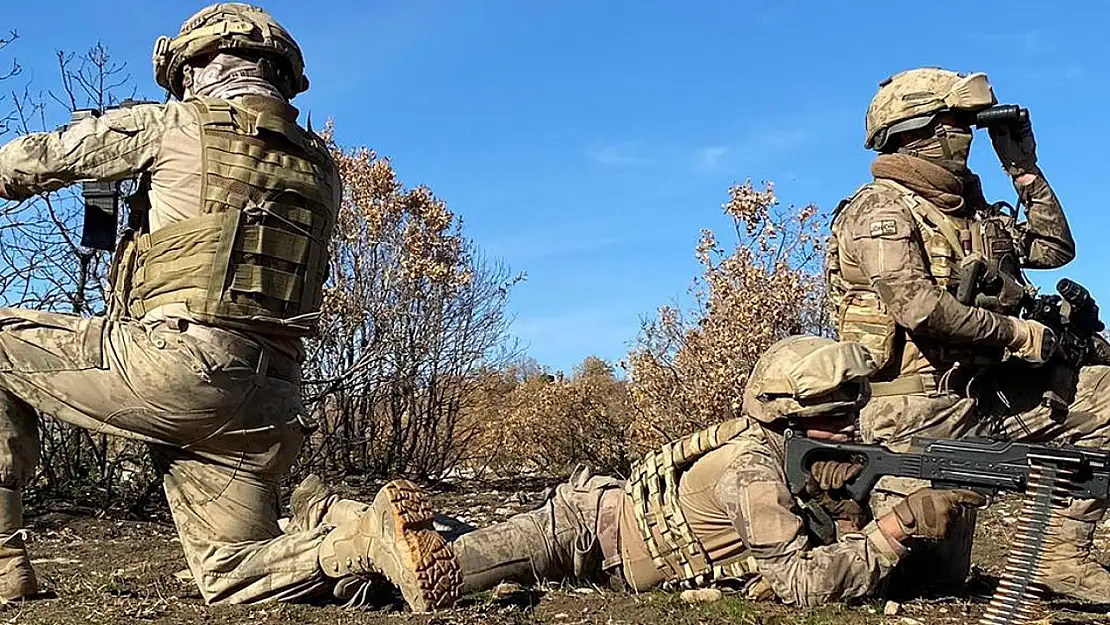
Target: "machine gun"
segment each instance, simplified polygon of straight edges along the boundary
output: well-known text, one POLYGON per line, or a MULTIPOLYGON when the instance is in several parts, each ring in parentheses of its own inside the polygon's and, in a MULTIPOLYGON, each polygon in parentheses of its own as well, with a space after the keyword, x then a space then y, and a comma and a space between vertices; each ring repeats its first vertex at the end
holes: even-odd
POLYGON ((866 500, 880 477, 889 476, 915 478, 931 481, 934 488, 967 489, 989 496, 1004 492, 1025 493, 1017 528, 1002 579, 980 624, 1032 622, 1033 615, 1029 599, 1038 592, 1036 583, 1041 565, 1041 548, 1051 520, 1053 500, 1069 497, 1108 500, 1110 496, 1110 453, 1071 446, 1053 447, 981 438, 950 440, 919 438, 912 441, 914 452, 898 453, 876 444, 843 443, 815 440, 788 430, 785 448, 785 471, 789 489, 797 496, 805 491, 811 468, 817 460, 831 460, 858 463, 863 467, 861 473, 843 487, 851 498, 859 502, 866 500))
MULTIPOLYGON (((91 181, 82 181, 81 192, 84 208, 84 217, 82 230, 81 245, 91 249, 110 251, 114 250, 117 232, 119 206, 124 186, 130 182, 135 183, 133 179, 109 182, 91 181)), ((70 126, 84 119, 98 117, 104 112, 98 109, 78 109, 71 112, 70 126)), ((126 99, 116 105, 109 107, 104 111, 120 108, 126 108, 139 104, 157 103, 153 101, 126 99)))
POLYGON ((1070 497, 1110 500, 1110 453, 1072 446, 1053 447, 984 438, 968 438, 954 440, 915 438, 912 445, 921 451, 895 452, 880 445, 822 441, 791 433, 786 442, 786 475, 791 491, 797 495, 804 491, 810 468, 818 459, 857 462, 863 466, 862 472, 844 487, 849 496, 858 502, 866 501, 879 478, 884 476, 907 477, 931 481, 935 487, 971 490, 992 497, 1002 492, 1024 493, 1030 485, 1035 465, 1052 465, 1066 470, 1067 478, 1060 486, 1070 497))
POLYGON ((1044 324, 1052 333, 1054 344, 1052 355, 1045 364, 1048 383, 1042 397, 1041 403, 1059 417, 1066 415, 1075 393, 1080 367, 1090 364, 1110 364, 1110 345, 1100 333, 1104 330, 1104 324, 1099 318, 1099 308, 1087 289, 1074 281, 1064 278, 1057 283, 1058 294, 1051 294, 1027 297, 1023 302, 1021 317, 1044 324))
POLYGON ((1057 294, 1042 295, 1028 298, 1023 306, 1022 317, 1039 322, 1048 327, 1055 334, 1057 345, 1057 357, 1065 364, 1075 369, 1085 364, 1103 364, 1110 363, 1105 341, 1093 340, 1106 328, 1099 318, 1099 307, 1085 287, 1065 277, 1057 283, 1057 294))

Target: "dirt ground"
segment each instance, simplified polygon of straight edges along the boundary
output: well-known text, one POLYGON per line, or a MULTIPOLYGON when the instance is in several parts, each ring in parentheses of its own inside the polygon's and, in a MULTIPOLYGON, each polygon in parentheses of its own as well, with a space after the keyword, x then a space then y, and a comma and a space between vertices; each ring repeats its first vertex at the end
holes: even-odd
MULTIPOLYGON (((961 623, 974 622, 982 612, 1000 572, 1015 521, 1016 501, 1005 499, 980 516, 974 557, 977 573, 961 596, 920 600, 901 605, 896 616, 885 616, 883 599, 856 606, 835 606, 811 611, 791 610, 772 603, 751 603, 729 594, 717 602, 687 605, 677 595, 659 592, 632 595, 591 587, 550 586, 497 598, 487 595, 468 598, 464 606, 434 615, 412 615, 398 606, 374 611, 355 611, 338 608, 284 605, 205 607, 192 583, 174 577, 185 565, 173 529, 166 519, 143 522, 90 517, 87 511, 68 509, 60 503, 32 510, 30 544, 45 598, 0 606, 0 623, 56 624, 107 623, 259 623, 319 625, 349 623, 386 623, 442 625, 491 624, 610 625, 636 623, 779 625, 961 623)), ((542 499, 542 483, 522 483, 478 490, 463 488, 435 493, 442 510, 477 525, 484 525, 533 506, 542 499)), ((1110 623, 1110 606, 1075 605, 1062 600, 1038 604, 1047 624, 1110 623)), ((1110 563, 1110 529, 1101 530, 1098 542, 1102 563, 1110 563)))

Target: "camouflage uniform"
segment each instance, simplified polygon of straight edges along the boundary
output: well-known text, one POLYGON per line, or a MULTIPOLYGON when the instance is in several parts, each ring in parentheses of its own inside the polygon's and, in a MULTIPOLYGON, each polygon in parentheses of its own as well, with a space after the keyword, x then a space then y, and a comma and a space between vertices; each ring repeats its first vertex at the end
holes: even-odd
MULTIPOLYGON (((721 582, 742 583, 751 597, 775 596, 801 607, 870 595, 903 553, 880 532, 876 523, 863 521, 820 544, 808 531, 799 502, 788 490, 783 468, 783 435, 763 423, 838 410, 855 411, 866 399, 865 389, 839 394, 849 381, 863 386, 874 365, 860 346, 811 337, 793 337, 772 348, 752 377, 756 380, 775 378, 767 369, 774 361, 780 369, 802 361, 797 370, 817 373, 808 378, 797 376, 792 387, 765 385, 764 392, 804 397, 806 384, 821 401, 804 408, 791 402, 791 412, 771 413, 760 405, 745 411, 745 415, 676 441, 643 458, 628 481, 596 475, 579 466, 568 482, 555 487, 541 508, 459 536, 451 543, 463 572, 463 592, 486 590, 503 581, 528 582, 574 578, 599 582, 618 580, 636 590, 702 585, 721 582), (821 358, 804 358, 819 352, 821 358)), ((358 510, 358 503, 319 493, 295 497, 293 527, 308 527, 322 520, 336 523, 358 510)))
MULTIPOLYGON (((991 435, 1035 442, 1058 441, 1101 449, 1110 441, 1110 397, 1105 394, 1110 367, 1086 366, 1075 375, 1059 376, 1013 357, 1003 361, 1004 351, 1021 351, 1025 337, 1040 330, 1016 318, 1016 299, 1026 290, 1021 268, 1046 269, 1061 267, 1075 257, 1074 243, 1061 205, 1033 159, 1031 147, 1024 163, 1004 162, 1027 214, 1025 223, 1013 223, 1008 216, 995 214, 984 200, 976 177, 957 159, 929 158, 910 149, 883 148, 871 169, 876 180, 864 186, 837 209, 829 252, 829 286, 838 304, 840 337, 867 345, 881 367, 873 379, 873 400, 861 412, 863 438, 905 450, 914 436, 954 438, 972 435, 991 435), (974 258, 984 259, 1014 286, 1009 294, 972 307, 954 297, 961 268, 974 258), (1041 404, 1042 395, 1051 390, 1072 401, 1064 415, 1041 404)), ((932 121, 932 113, 982 109, 995 101, 988 88, 982 99, 960 102, 956 94, 975 78, 927 68, 905 72, 884 83, 868 114, 868 147, 889 139, 891 119, 904 125, 900 131, 919 131, 932 121), (941 103, 922 97, 921 93, 945 96, 941 103)), ((1077 501, 1061 512, 1065 533, 1089 533, 1105 511, 1105 502, 1077 501)), ((888 478, 881 482, 873 500, 880 515, 918 482, 888 478)), ((1062 573, 1052 588, 1092 599, 1074 571, 1062 573)), ((955 568, 966 572, 968 551, 955 557, 963 563, 955 568)), ((1096 567, 1084 569, 1096 577, 1106 574, 1096 567)))
POLYGON ((95 432, 147 442, 160 473, 190 571, 207 603, 309 599, 331 592, 337 580, 366 573, 355 565, 373 551, 366 542, 388 531, 409 538, 419 502, 402 504, 404 484, 387 492, 379 507, 398 518, 395 528, 365 528, 357 518, 344 532, 322 525, 289 535, 280 532, 278 479, 291 467, 304 437, 300 388, 301 340, 313 334, 327 265, 326 249, 341 201, 341 182, 323 140, 295 124, 298 113, 286 100, 308 87, 299 50, 288 34, 262 10, 238 3, 208 6, 185 23, 178 38, 159 40, 155 60, 157 79, 181 100, 112 110, 59 131, 25 136, 0 148, 0 198, 22 199, 87 179, 109 181, 138 175, 147 197, 132 206, 132 225, 115 254, 108 316, 89 318, 11 309, 0 309, 0 598, 33 596, 38 587, 22 540, 21 490, 32 476, 38 459, 36 410, 95 432), (206 67, 187 66, 192 57, 210 58, 206 67))

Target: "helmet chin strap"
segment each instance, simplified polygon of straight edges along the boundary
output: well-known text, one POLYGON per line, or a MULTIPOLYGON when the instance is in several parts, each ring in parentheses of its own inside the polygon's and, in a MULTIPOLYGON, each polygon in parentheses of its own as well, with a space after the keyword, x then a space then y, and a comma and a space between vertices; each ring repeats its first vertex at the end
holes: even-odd
POLYGON ((952 160, 953 155, 952 148, 949 141, 949 137, 944 125, 938 123, 935 127, 934 135, 940 144, 944 155, 944 160, 952 160))

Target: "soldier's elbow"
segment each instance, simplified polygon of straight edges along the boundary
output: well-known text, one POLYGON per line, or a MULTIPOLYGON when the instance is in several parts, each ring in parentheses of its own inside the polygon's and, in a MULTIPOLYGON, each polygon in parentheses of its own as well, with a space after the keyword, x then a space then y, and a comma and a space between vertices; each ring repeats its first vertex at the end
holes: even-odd
POLYGON ((920 288, 905 288, 882 279, 874 281, 873 285, 881 300, 896 324, 912 332, 925 328, 937 305, 938 298, 933 295, 934 284, 923 284, 920 288))
POLYGON ((1061 268, 1074 260, 1076 256, 1076 251, 1074 245, 1043 242, 1035 242, 1031 247, 1027 256, 1028 260, 1024 263, 1025 268, 1032 269, 1044 269, 1048 270, 1061 268))

